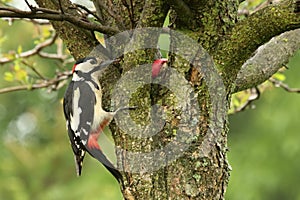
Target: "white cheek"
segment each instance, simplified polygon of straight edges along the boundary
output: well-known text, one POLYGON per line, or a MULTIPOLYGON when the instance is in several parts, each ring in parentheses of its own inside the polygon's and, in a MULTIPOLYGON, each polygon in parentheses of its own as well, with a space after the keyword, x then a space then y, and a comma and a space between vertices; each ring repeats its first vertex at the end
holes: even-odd
POLYGON ((86 61, 88 62, 84 62, 76 65, 76 70, 78 70, 84 73, 89 73, 93 68, 94 70, 94 67, 98 64, 91 64, 90 61, 86 61))

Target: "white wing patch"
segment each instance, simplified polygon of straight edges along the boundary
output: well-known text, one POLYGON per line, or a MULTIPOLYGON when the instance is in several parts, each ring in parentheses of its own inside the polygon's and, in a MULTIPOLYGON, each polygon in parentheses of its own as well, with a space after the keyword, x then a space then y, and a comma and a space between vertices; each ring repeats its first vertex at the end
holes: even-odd
POLYGON ((80 144, 78 144, 77 140, 76 142, 76 137, 74 139, 75 143, 75 147, 76 145, 77 149, 80 149, 80 144))
POLYGON ((88 135, 88 131, 87 131, 84 129, 82 129, 82 132, 87 136, 88 135))
POLYGON ((82 109, 79 107, 78 102, 79 104, 80 92, 78 87, 74 92, 73 109, 73 115, 70 116, 70 123, 71 127, 74 132, 76 136, 80 136, 80 133, 78 132, 77 131, 79 127, 80 121, 80 114, 82 113, 82 109))

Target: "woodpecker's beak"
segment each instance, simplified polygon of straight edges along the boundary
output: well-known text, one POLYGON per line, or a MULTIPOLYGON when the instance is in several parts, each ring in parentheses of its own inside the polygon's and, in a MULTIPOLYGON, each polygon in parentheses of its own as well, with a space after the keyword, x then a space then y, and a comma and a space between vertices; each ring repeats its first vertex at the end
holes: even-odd
POLYGON ((118 60, 113 59, 115 60, 105 60, 101 62, 100 66, 107 66, 117 61, 118 60))

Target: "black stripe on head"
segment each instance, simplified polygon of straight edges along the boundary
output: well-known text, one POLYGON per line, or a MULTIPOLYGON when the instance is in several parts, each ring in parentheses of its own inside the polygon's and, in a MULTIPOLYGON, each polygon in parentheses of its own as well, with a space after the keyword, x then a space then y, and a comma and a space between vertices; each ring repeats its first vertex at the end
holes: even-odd
POLYGON ((117 60, 106 60, 104 61, 103 61, 97 66, 92 70, 91 71, 90 73, 93 73, 102 69, 103 69, 116 61, 117 60))
POLYGON ((81 58, 76 61, 75 65, 85 62, 89 60, 90 60, 90 63, 93 64, 97 64, 97 59, 94 57, 90 56, 90 57, 81 58))

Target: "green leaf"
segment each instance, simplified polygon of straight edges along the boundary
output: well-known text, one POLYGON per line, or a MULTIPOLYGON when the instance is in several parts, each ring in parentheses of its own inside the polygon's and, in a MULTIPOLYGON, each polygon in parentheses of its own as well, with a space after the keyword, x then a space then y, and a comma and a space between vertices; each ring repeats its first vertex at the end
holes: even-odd
POLYGON ((280 81, 284 81, 286 78, 287 77, 283 74, 281 73, 277 73, 273 75, 273 79, 274 78, 280 81))
POLYGON ((40 43, 40 40, 34 40, 34 45, 36 45, 40 43))
POLYGON ((4 36, 0 38, 0 44, 1 44, 7 40, 7 36, 4 36))
POLYGON ((1 0, 0 2, 6 4, 11 2, 13 0, 1 0))
POLYGON ((22 52, 22 47, 23 46, 19 45, 17 51, 18 54, 21 54, 22 52))
POLYGON ((14 71, 17 72, 21 69, 21 68, 18 61, 15 61, 14 64, 15 64, 14 67, 14 71))
POLYGON ((4 75, 4 80, 9 82, 13 82, 14 81, 14 77, 12 73, 10 72, 5 72, 4 75))
POLYGON ((21 69, 17 71, 15 75, 16 79, 16 80, 20 81, 24 83, 27 82, 27 72, 25 70, 21 69))
POLYGON ((49 28, 43 28, 42 31, 42 36, 45 38, 47 38, 51 36, 51 32, 49 28))

